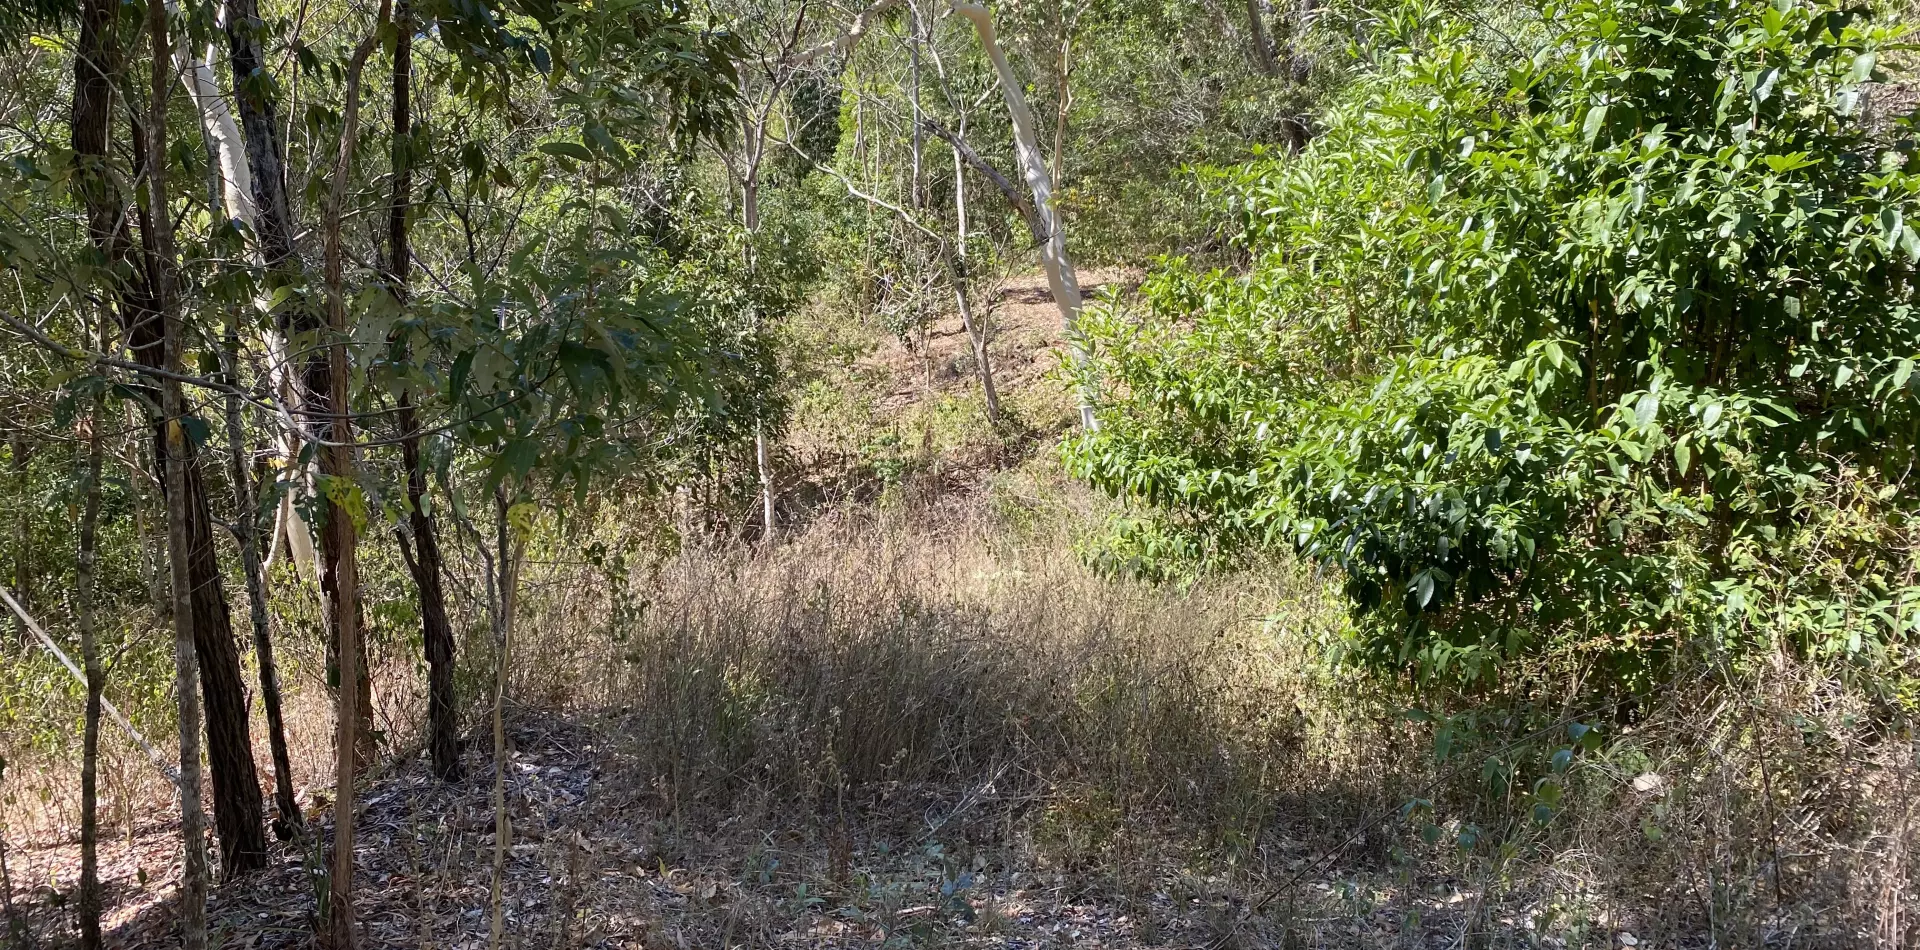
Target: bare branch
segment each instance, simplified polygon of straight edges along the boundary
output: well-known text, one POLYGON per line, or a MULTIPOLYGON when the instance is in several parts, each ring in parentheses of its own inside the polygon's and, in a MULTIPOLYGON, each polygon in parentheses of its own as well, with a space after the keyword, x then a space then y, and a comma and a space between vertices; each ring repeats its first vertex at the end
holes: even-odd
POLYGON ((839 56, 845 56, 853 49, 870 29, 874 20, 899 4, 899 0, 877 0, 856 15, 847 32, 828 42, 811 47, 789 57, 788 64, 796 66, 807 64, 829 53, 839 56))
POLYGON ((949 143, 965 162, 976 169, 994 185, 1015 209, 1028 226, 1037 242, 1044 243, 1047 239, 1046 231, 1039 221, 1030 199, 1002 173, 973 149, 961 138, 931 118, 925 118, 921 124, 923 129, 949 143))

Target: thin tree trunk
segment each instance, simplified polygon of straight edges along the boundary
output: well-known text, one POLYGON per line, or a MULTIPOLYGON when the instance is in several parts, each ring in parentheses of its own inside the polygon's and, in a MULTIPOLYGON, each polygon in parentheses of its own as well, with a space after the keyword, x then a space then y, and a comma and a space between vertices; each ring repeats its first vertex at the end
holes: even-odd
POLYGON ((1055 188, 1062 187, 1065 144, 1072 104, 1071 73, 1071 32, 1064 20, 1059 24, 1060 40, 1057 74, 1056 124, 1054 130, 1053 153, 1051 159, 1051 175, 1055 188))
MULTIPOLYGON (((1075 369, 1084 365, 1087 355, 1076 325, 1083 301, 1073 266, 1067 254, 1063 225, 1052 199, 1052 183, 1037 145, 1033 117, 1022 88, 997 40, 989 10, 971 2, 954 2, 952 9, 972 21, 984 51, 993 63, 1013 127, 1016 148, 1033 200, 1034 212, 1046 239, 1039 250, 1051 291, 1057 305, 1075 369)), ((1080 391, 1079 417, 1083 429, 1091 430, 1097 427, 1089 392, 1083 386, 1080 391)))
MULTIPOLYGON (((105 409, 104 397, 96 392, 86 419, 86 466, 76 568, 75 603, 85 677, 86 700, 84 717, 81 780, 81 870, 78 900, 82 949, 97 950, 102 946, 98 851, 98 773, 99 737, 105 676, 100 663, 94 602, 97 531, 101 501, 102 451, 100 429, 105 409)), ((100 332, 99 350, 105 352, 105 332, 100 332)))
MULTIPOLYGON (((967 244, 969 235, 963 158, 955 147, 952 151, 954 167, 954 185, 956 216, 956 241, 950 272, 958 309, 973 352, 976 373, 981 384, 989 423, 998 426, 1002 416, 987 346, 986 326, 973 315, 969 294, 970 277, 967 244)), ((966 126, 962 117, 960 133, 964 137, 966 126)))
MULTIPOLYGON (((240 77, 263 75, 266 65, 259 39, 266 28, 258 13, 258 0, 225 0, 224 28, 228 37, 231 73, 235 78, 235 103, 240 119, 256 219, 252 224, 270 289, 303 287, 302 264, 293 245, 295 232, 287 190, 283 144, 274 100, 262 93, 263 83, 241 84, 240 77)), ((316 357, 305 359, 305 393, 301 392, 285 343, 285 334, 317 332, 322 322, 312 308, 298 295, 275 316, 275 328, 266 335, 273 385, 284 402, 303 406, 322 403, 330 388, 324 377, 326 360, 316 357)), ((279 519, 296 571, 316 581, 323 572, 311 529, 296 507, 293 490, 282 498, 279 519)), ((288 464, 296 469, 291 481, 296 490, 307 490, 311 468, 300 469, 300 423, 287 415, 285 449, 288 464)), ((268 561, 281 533, 277 531, 269 543, 268 561)))
MULTIPOLYGON (((20 950, 29 950, 31 945, 26 923, 18 913, 13 902, 10 872, 7 859, 6 830, 4 820, 0 820, 0 916, 4 916, 10 942, 20 950)), ((5 776, 7 761, 0 755, 0 792, 4 792, 5 776)))
MULTIPOLYGON (((405 560, 416 585, 422 624, 424 650, 429 672, 428 740, 434 776, 451 783, 459 779, 458 721, 454 679, 455 643, 443 593, 441 559, 434 522, 428 507, 429 490, 417 418, 408 392, 400 393, 398 419, 401 432, 414 553, 405 560)), ((396 300, 404 304, 407 298, 411 259, 409 240, 409 212, 411 201, 411 49, 413 29, 411 7, 407 0, 400 0, 394 9, 398 25, 394 55, 391 122, 393 178, 388 221, 388 250, 384 277, 396 300)))
POLYGON ((763 424, 756 423, 754 432, 756 468, 760 487, 760 499, 762 511, 763 541, 771 543, 776 535, 777 521, 770 445, 763 424))
MULTIPOLYGON (((504 699, 509 683, 512 628, 516 603, 518 568, 521 555, 521 543, 511 538, 508 499, 505 487, 497 487, 495 493, 496 523, 495 558, 488 558, 488 581, 496 655, 496 672, 492 710, 494 780, 492 794, 495 822, 495 840, 493 874, 491 890, 490 950, 500 950, 504 936, 503 895, 506 855, 511 842, 512 828, 505 799, 506 745, 504 726, 504 699)), ((484 558, 486 548, 483 543, 480 547, 484 558)))
MULTIPOLYGON (((745 258, 748 273, 753 274, 757 264, 753 243, 760 227, 759 198, 760 168, 765 152, 766 114, 763 110, 751 123, 742 186, 742 222, 748 236, 745 258)), ((776 536, 777 516, 770 445, 762 422, 756 422, 754 430, 756 473, 759 481, 762 533, 762 541, 770 545, 776 536)), ((760 318, 758 307, 753 312, 756 331, 760 318)))
MULTIPOLYGON (((206 909, 208 873, 201 799, 199 675, 192 592, 187 443, 184 424, 186 405, 180 382, 171 378, 161 383, 166 446, 164 465, 167 488, 167 514, 175 639, 175 674, 180 737, 180 798, 184 870, 179 901, 182 946, 187 950, 203 950, 207 946, 206 909)), ((162 363, 170 371, 181 372, 182 330, 172 297, 173 239, 166 187, 167 98, 173 82, 166 5, 148 4, 148 26, 152 49, 151 100, 146 123, 148 209, 147 244, 154 305, 162 324, 162 363)))
MULTIPOLYGON (((230 464, 230 476, 236 496, 235 534, 242 560, 263 706, 269 733, 269 746, 275 772, 275 804, 277 813, 272 826, 277 837, 287 841, 298 834, 305 823, 293 789, 289 749, 286 738, 281 694, 268 614, 266 582, 259 546, 260 513, 256 494, 246 461, 248 454, 244 432, 241 399, 231 392, 225 399, 225 418, 230 464)), ((222 351, 223 369, 229 384, 238 387, 238 313, 231 315, 222 351)))
MULTIPOLYGON (((96 534, 100 501, 101 463, 100 429, 104 421, 104 400, 96 396, 88 431, 88 471, 76 571, 76 604, 81 635, 86 694, 81 785, 81 876, 78 900, 82 950, 98 950, 102 945, 98 853, 98 770, 99 722, 104 700, 104 678, 99 659, 93 599, 96 534)), ((122 69, 112 0, 84 0, 81 10, 70 136, 75 158, 75 185, 89 214, 89 238, 104 259, 114 260, 112 225, 102 214, 118 201, 107 196, 108 185, 104 164, 111 123, 111 102, 122 69)), ((99 349, 106 351, 104 316, 99 349)), ((145 552, 144 530, 139 543, 145 552)), ((136 517, 142 507, 135 501, 136 517)))
MULTIPOLYGON (((347 509, 338 502, 343 492, 329 491, 324 537, 323 587, 331 593, 339 666, 336 718, 336 793, 327 935, 331 950, 351 950, 356 944, 353 905, 354 786, 361 719, 369 711, 360 698, 361 660, 358 603, 357 527, 347 509)), ((352 486, 354 477, 353 442, 349 394, 348 327, 343 270, 342 222, 352 157, 358 130, 360 85, 366 61, 391 16, 390 4, 383 0, 376 26, 355 49, 345 77, 343 119, 323 228, 328 325, 332 339, 328 351, 330 439, 322 459, 327 476, 352 486)))
POLYGON ((1264 5, 1260 0, 1245 0, 1255 63, 1262 75, 1273 76, 1278 75, 1278 64, 1276 54, 1266 25, 1264 5))

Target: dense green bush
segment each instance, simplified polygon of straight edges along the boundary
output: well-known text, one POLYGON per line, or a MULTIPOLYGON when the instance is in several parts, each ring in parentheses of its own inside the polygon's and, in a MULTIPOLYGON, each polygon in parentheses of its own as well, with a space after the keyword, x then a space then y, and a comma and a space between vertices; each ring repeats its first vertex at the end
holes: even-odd
POLYGON ((1089 319, 1089 381, 1101 391, 1101 427, 1069 448, 1081 474, 1112 492, 1149 503, 1202 551, 1290 547, 1342 568, 1355 618, 1352 657, 1425 680, 1478 681, 1508 658, 1544 655, 1642 686, 1679 650, 1735 659, 1769 647, 1870 662, 1907 635, 1920 607, 1906 477, 1914 461, 1920 320, 1913 311, 1920 167, 1906 121, 1871 120, 1866 105, 1900 34, 1830 0, 1585 0, 1551 6, 1532 22, 1471 32, 1414 8, 1372 22, 1375 65, 1305 154, 1220 173, 1219 192, 1239 219, 1252 264, 1244 273, 1202 272, 1170 261, 1145 285, 1146 314, 1113 308, 1089 319))

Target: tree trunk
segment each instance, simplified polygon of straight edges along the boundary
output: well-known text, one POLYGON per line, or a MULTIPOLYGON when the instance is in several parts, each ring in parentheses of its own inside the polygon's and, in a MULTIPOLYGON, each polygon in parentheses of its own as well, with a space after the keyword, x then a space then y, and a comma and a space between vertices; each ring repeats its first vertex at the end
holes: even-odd
MULTIPOLYGON (((105 678, 100 665, 93 604, 96 533, 101 495, 102 456, 100 434, 105 402, 96 396, 88 432, 88 471, 76 569, 76 608, 81 637, 86 692, 81 783, 81 875, 78 898, 82 950, 100 950, 102 943, 98 853, 98 767, 99 727, 105 678)), ((71 143, 75 156, 75 185, 89 214, 89 236, 98 252, 111 261, 111 223, 94 215, 116 203, 99 195, 106 182, 104 163, 111 121, 111 100, 119 79, 121 67, 113 0, 84 0, 80 14, 81 25, 74 71, 74 99, 70 127, 71 143)), ((107 350, 103 320, 100 349, 107 350)))
MULTIPOLYGON (((444 782, 459 780, 458 717, 454 679, 455 643, 443 593, 441 559, 434 522, 428 506, 429 488, 416 415, 408 392, 400 394, 398 416, 406 474, 413 553, 405 559, 415 582, 422 624, 424 650, 429 672, 428 738, 433 774, 444 782)), ((398 25, 393 67, 392 126, 392 186, 388 223, 388 251, 384 276, 391 292, 402 305, 407 300, 410 269, 409 222, 411 171, 411 47, 413 28, 409 2, 400 0, 395 9, 398 25)))
POLYGON ((1255 64, 1264 76, 1276 76, 1279 70, 1276 54, 1265 21, 1265 9, 1262 0, 1245 0, 1255 64))
MULTIPOLYGON (((765 152, 766 112, 762 111, 749 125, 745 171, 742 181, 742 223, 749 236, 745 252, 745 262, 749 274, 754 273, 757 263, 753 243, 760 226, 759 200, 760 168, 765 152)), ((773 475, 771 450, 763 422, 757 421, 754 428, 755 463, 759 486, 763 543, 772 544, 777 532, 777 514, 773 475)), ((752 313, 756 331, 761 318, 757 306, 752 313)))
MULTIPOLYGON (((257 0, 225 0, 224 26, 229 42, 230 63, 255 212, 254 231, 270 289, 303 287, 302 264, 293 245, 295 232, 287 190, 283 144, 274 100, 263 94, 266 66, 259 39, 265 27, 259 15, 257 0)), ((285 404, 306 407, 323 399, 328 390, 324 358, 312 356, 303 361, 298 380, 289 367, 285 334, 317 332, 322 322, 312 308, 298 295, 275 316, 275 329, 267 339, 275 389, 285 404)), ((291 491, 283 497, 279 518, 297 572, 317 580, 322 569, 309 524, 300 516, 291 491)), ((284 419, 288 432, 283 448, 289 465, 295 467, 292 485, 305 489, 311 470, 300 468, 300 422, 289 416, 284 419)), ((269 552, 278 542, 279 532, 268 543, 269 552)), ((309 425, 324 426, 317 418, 308 418, 309 425)))
MULTIPOLYGON (((76 565, 75 609, 80 636, 86 689, 81 776, 81 869, 78 900, 82 949, 99 950, 102 945, 98 851, 98 752, 105 675, 100 663, 94 607, 95 566, 98 522, 101 505, 102 448, 100 430, 105 408, 104 397, 96 392, 86 419, 86 469, 76 565)), ((105 351, 104 331, 98 349, 105 351)))
MULTIPOLYGON (((236 498, 235 532, 244 570, 263 707, 269 731, 269 746, 275 772, 275 804, 277 813, 272 826, 277 837, 288 841, 301 831, 304 821, 294 793, 275 654, 268 616, 266 584, 259 547, 260 512, 247 460, 248 453, 242 420, 242 399, 232 392, 225 398, 225 418, 230 464, 230 475, 236 498)), ((230 318, 222 352, 223 368, 228 384, 238 387, 238 313, 230 318)))
MULTIPOLYGON (((1034 212, 1046 239, 1040 249, 1041 260, 1059 312, 1075 369, 1084 365, 1087 356, 1076 325, 1083 301, 1073 266, 1067 254, 1062 220, 1052 200, 1052 184, 1038 147, 1032 113, 1020 84, 997 41, 989 10, 971 2, 955 2, 952 10, 968 18, 974 25, 985 53, 993 63, 1012 123, 1017 154, 1033 197, 1034 212)), ((1092 430, 1097 427, 1089 392, 1081 386, 1079 412, 1082 429, 1092 430)))
MULTIPOLYGON (((184 558, 189 577, 190 623, 203 698, 195 713, 203 717, 216 827, 221 846, 223 876, 229 878, 266 867, 266 843, 260 788, 251 747, 247 701, 230 614, 214 544, 211 513, 198 451, 188 438, 174 439, 170 425, 183 425, 184 416, 167 415, 162 391, 163 418, 155 420, 154 461, 161 474, 163 501, 170 513, 176 501, 170 467, 176 460, 183 469, 179 502, 186 507, 187 529, 184 558)), ((145 251, 144 289, 133 283, 124 287, 122 316, 134 357, 144 365, 163 368, 166 351, 164 336, 169 316, 162 306, 162 286, 170 294, 173 234, 162 193, 153 192, 154 175, 164 176, 164 161, 150 161, 152 140, 165 138, 165 131, 142 126, 133 130, 135 164, 147 169, 150 199, 138 212, 145 251)), ((169 76, 178 68, 176 58, 163 49, 169 76)))
MULTIPOLYGON (((30 938, 25 919, 17 912, 13 902, 10 872, 7 859, 6 830, 4 820, 0 820, 0 917, 4 917, 9 941, 14 947, 26 950, 30 947, 30 938)), ((0 755, 0 792, 4 792, 4 782, 7 763, 4 757, 0 755)))
POLYGON ((509 683, 512 629, 517 596, 518 567, 522 551, 520 543, 511 539, 508 498, 505 487, 497 487, 495 494, 496 521, 495 558, 487 559, 491 615, 496 654, 496 672, 492 710, 494 783, 492 794, 495 822, 494 864, 491 894, 490 950, 499 950, 503 945, 503 896, 506 855, 510 845, 512 828, 505 797, 506 745, 504 726, 504 699, 509 683))
POLYGON ((383 0, 377 25, 355 49, 345 77, 343 120, 323 227, 329 344, 327 408, 332 419, 322 467, 337 489, 325 493, 328 503, 323 542, 323 587, 331 599, 339 670, 336 710, 336 799, 326 940, 332 950, 350 950, 357 945, 352 902, 355 780, 361 721, 371 705, 360 700, 361 662, 358 602, 357 527, 341 498, 355 489, 347 343, 348 329, 343 272, 342 219, 359 118, 359 91, 365 63, 390 16, 391 7, 383 0))
MULTIPOLYGON (((181 940, 184 950, 203 950, 207 946, 206 905, 208 879, 200 786, 200 710, 193 587, 187 441, 184 423, 186 405, 180 382, 171 378, 161 383, 166 449, 164 456, 175 644, 176 691, 180 736, 180 797, 184 870, 179 903, 181 940)), ((154 308, 161 323, 162 366, 177 373, 181 368, 182 328, 172 298, 173 243, 166 187, 166 141, 167 93, 172 87, 167 12, 163 3, 148 4, 148 24, 152 47, 151 102, 146 123, 146 141, 149 226, 144 229, 154 308)))
MULTIPOLYGON (((998 426, 1002 416, 988 351, 986 327, 973 313, 969 296, 970 282, 968 251, 969 228, 963 158, 956 146, 952 151, 954 170, 954 189, 956 216, 956 238, 950 273, 959 313, 973 353, 976 372, 982 387, 988 421, 998 426)), ((965 134, 965 115, 960 120, 960 136, 965 134)))

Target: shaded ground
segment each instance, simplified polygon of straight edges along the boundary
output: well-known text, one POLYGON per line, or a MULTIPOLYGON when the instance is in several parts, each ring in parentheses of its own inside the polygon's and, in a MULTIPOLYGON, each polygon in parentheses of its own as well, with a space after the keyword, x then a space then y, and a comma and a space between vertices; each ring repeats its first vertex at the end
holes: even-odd
MULTIPOLYGON (((678 818, 649 787, 634 784, 616 734, 560 720, 525 720, 514 727, 508 784, 514 831, 506 867, 503 914, 508 946, 569 948, 904 947, 1055 948, 1377 946, 1427 947, 1478 946, 1706 946, 1697 938, 1657 942, 1605 930, 1536 935, 1526 888, 1509 888, 1493 907, 1458 880, 1422 880, 1415 889, 1360 848, 1321 868, 1329 844, 1275 836, 1241 867, 1207 862, 1198 852, 1148 831, 1097 861, 1066 865, 1029 847, 1033 797, 1003 799, 989 782, 972 789, 884 790, 837 821, 758 810, 678 818), (1296 877, 1300 886, 1252 909, 1296 877)), ((370 782, 360 823, 358 909, 366 948, 480 948, 488 945, 493 828, 490 767, 470 753, 470 780, 452 787, 435 783, 417 760, 370 782)), ((319 852, 285 848, 266 873, 216 888, 209 910, 218 947, 255 949, 310 947, 319 852)), ((177 824, 151 824, 104 847, 109 887, 109 946, 131 948, 176 946, 171 901, 177 878, 177 824)), ((12 857, 16 907, 31 917, 37 946, 71 945, 77 848, 69 845, 18 850, 12 857)))

